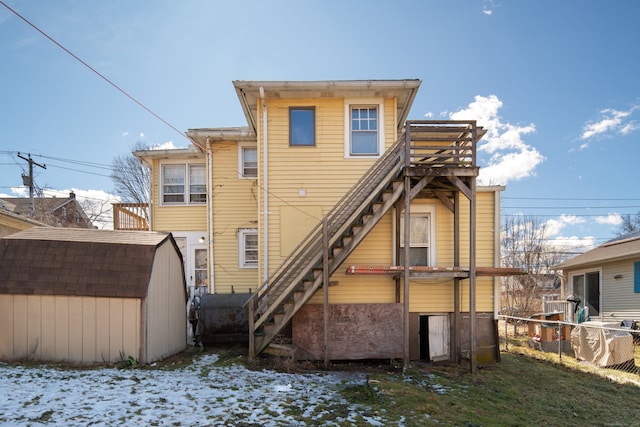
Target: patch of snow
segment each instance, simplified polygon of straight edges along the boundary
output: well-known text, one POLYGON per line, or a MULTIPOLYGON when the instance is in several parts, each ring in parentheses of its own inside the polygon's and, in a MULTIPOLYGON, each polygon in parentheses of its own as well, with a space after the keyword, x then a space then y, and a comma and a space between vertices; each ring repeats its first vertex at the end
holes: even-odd
POLYGON ((218 356, 210 354, 202 357, 182 369, 167 369, 159 368, 126 370, 113 368, 85 369, 62 369, 44 366, 16 366, 0 364, 0 390, 5 391, 0 403, 0 425, 33 425, 42 423, 53 426, 84 425, 100 426, 125 425, 170 426, 238 425, 281 426, 314 424, 314 420, 325 425, 354 422, 361 417, 370 425, 386 425, 383 417, 371 417, 366 410, 347 403, 338 392, 341 387, 365 383, 365 375, 356 374, 347 378, 339 373, 289 374, 270 371, 252 371, 237 365, 219 367, 214 365, 218 356), (342 416, 331 419, 332 408, 340 408, 342 416))

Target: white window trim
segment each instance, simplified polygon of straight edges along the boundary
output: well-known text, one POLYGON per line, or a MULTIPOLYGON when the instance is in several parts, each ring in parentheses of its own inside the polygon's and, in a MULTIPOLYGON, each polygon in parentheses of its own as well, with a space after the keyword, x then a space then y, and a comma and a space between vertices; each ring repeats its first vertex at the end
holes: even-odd
MULTIPOLYGON (((237 167, 238 175, 238 179, 244 179, 255 180, 258 178, 256 173, 256 177, 250 177, 244 176, 243 150, 245 148, 255 148, 257 152, 257 144, 253 143, 238 143, 238 150, 237 154, 238 160, 238 169, 237 167)), ((257 157, 256 161, 257 165, 259 163, 259 159, 257 157)))
MULTIPOLYGON (((436 216, 437 206, 434 204, 413 204, 410 208, 410 214, 416 214, 425 213, 429 214, 429 255, 428 266, 437 266, 437 249, 436 226, 437 220, 436 216)), ((393 228, 392 232, 393 236, 392 240, 393 246, 393 263, 397 258, 396 248, 399 243, 396 239, 396 211, 392 210, 392 217, 393 228)), ((404 210, 399 214, 404 216, 404 210)))
MULTIPOLYGON (((185 239, 184 254, 182 252, 185 277, 185 282, 188 289, 193 289, 195 282, 195 249, 207 249, 207 243, 201 243, 201 240, 207 241, 206 240, 207 233, 205 229, 200 231, 173 231, 172 233, 175 239, 185 239)), ((208 270, 207 272, 208 276, 210 273, 208 270)))
POLYGON ((258 230, 255 228, 244 228, 238 230, 238 254, 239 268, 258 269, 258 263, 254 264, 247 264, 245 257, 245 236, 249 234, 253 234, 258 235, 258 230))
POLYGON ((384 98, 344 98, 344 157, 354 159, 365 159, 378 158, 385 152, 385 134, 384 130, 385 126, 384 107, 384 98), (378 112, 378 155, 352 155, 350 150, 351 142, 351 106, 377 106, 378 112))
MULTIPOLYGON (((190 166, 202 166, 205 170, 205 174, 206 174, 206 164, 202 162, 173 162, 162 162, 160 165, 159 177, 158 178, 159 197, 160 206, 205 206, 208 202, 190 202, 190 166), (184 202, 164 202, 164 166, 184 166, 185 179, 183 195, 184 197, 184 202)), ((206 175, 205 175, 205 195, 207 186, 206 175)))
MULTIPOLYGON (((585 276, 590 273, 599 273, 599 315, 593 318, 603 319, 603 276, 602 267, 597 267, 599 268, 585 269, 572 272, 568 275, 570 291, 570 295, 576 295, 573 285, 575 275, 576 276, 585 276)), ((580 306, 585 308, 586 302, 581 300, 580 306)), ((585 281, 584 285, 586 285, 586 276, 585 281)))

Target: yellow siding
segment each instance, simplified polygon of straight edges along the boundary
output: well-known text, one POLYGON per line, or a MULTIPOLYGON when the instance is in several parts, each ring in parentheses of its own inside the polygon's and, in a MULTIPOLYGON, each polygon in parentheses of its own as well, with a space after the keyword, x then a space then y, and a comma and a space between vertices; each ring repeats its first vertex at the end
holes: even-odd
MULTIPOLYGON (((354 276, 345 274, 346 267, 350 265, 368 266, 373 265, 393 265, 393 234, 392 213, 388 212, 357 249, 350 255, 341 268, 330 278, 339 285, 329 287, 329 302, 333 304, 344 303, 386 303, 395 302, 396 288, 395 281, 389 276, 354 276)), ((440 278, 430 280, 412 279, 410 291, 410 312, 452 312, 454 308, 454 283, 452 279, 440 278)), ((493 215, 495 192, 479 191, 477 195, 476 266, 494 267, 494 219, 493 215)), ((436 233, 437 266, 453 266, 453 214, 443 204, 435 200, 416 200, 414 204, 427 204, 436 205, 436 233)), ((490 312, 494 311, 494 279, 490 277, 477 277, 476 282, 476 310, 490 312)), ((461 267, 468 267, 469 229, 469 202, 461 195, 461 237, 461 267)), ((469 311, 469 280, 463 280, 461 285, 462 299, 462 311, 469 311)), ((320 289, 309 303, 322 303, 323 295, 320 289)), ((402 282, 399 289, 402 294, 402 282)))
MULTIPOLYGON (((269 205, 269 271, 273 271, 283 260, 280 249, 281 224, 280 211, 282 206, 304 207, 309 206, 322 206, 325 215, 335 204, 375 161, 375 159, 345 159, 344 152, 345 143, 344 128, 344 99, 267 99, 268 121, 268 157, 269 169, 268 173, 269 205), (316 128, 316 145, 312 147, 290 147, 288 117, 290 106, 315 106, 316 128), (298 190, 305 190, 305 195, 301 196, 298 190)), ((386 146, 391 145, 396 139, 394 99, 385 99, 384 104, 384 129, 386 146)), ((259 158, 259 176, 262 180, 263 136, 260 131, 258 136, 259 158)), ((261 195, 258 199, 260 213, 263 201, 261 195)), ((262 237, 262 217, 259 217, 260 227, 260 236, 262 237)))
MULTIPOLYGON (((161 162, 154 158, 152 169, 152 206, 151 213, 152 229, 155 231, 162 231, 166 232, 179 231, 206 230, 207 226, 207 209, 206 204, 200 205, 177 205, 163 206, 160 200, 161 195, 160 186, 161 162)), ((204 157, 201 162, 192 162, 195 163, 204 163, 204 157)), ((179 159, 173 163, 180 163, 179 159)))
POLYGON ((255 179, 239 179, 237 170, 238 160, 238 146, 236 142, 214 143, 213 150, 214 154, 213 167, 213 228, 215 275, 214 280, 214 293, 231 293, 232 287, 235 292, 246 292, 250 289, 254 291, 258 285, 258 268, 239 268, 238 229, 257 229, 257 218, 258 214, 257 199, 261 196, 262 192, 255 179))

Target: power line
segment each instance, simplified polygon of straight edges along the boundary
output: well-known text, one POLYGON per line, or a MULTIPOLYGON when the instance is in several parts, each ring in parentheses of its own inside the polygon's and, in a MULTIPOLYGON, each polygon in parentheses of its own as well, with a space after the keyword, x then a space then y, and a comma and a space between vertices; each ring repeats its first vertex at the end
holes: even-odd
POLYGON ((49 40, 87 68, 97 75, 114 88, 134 102, 170 128, 182 136, 188 139, 184 132, 179 130, 166 120, 119 86, 94 68, 65 47, 50 36, 34 24, 7 5, 4 1, 0 0, 0 3, 11 12, 49 40))

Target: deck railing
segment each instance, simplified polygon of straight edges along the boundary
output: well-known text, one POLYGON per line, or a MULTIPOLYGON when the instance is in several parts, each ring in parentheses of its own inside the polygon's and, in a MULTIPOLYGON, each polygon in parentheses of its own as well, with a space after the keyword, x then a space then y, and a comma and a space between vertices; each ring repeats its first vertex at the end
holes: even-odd
POLYGON ((113 220, 114 230, 145 231, 149 231, 148 216, 148 203, 113 203, 113 220))

